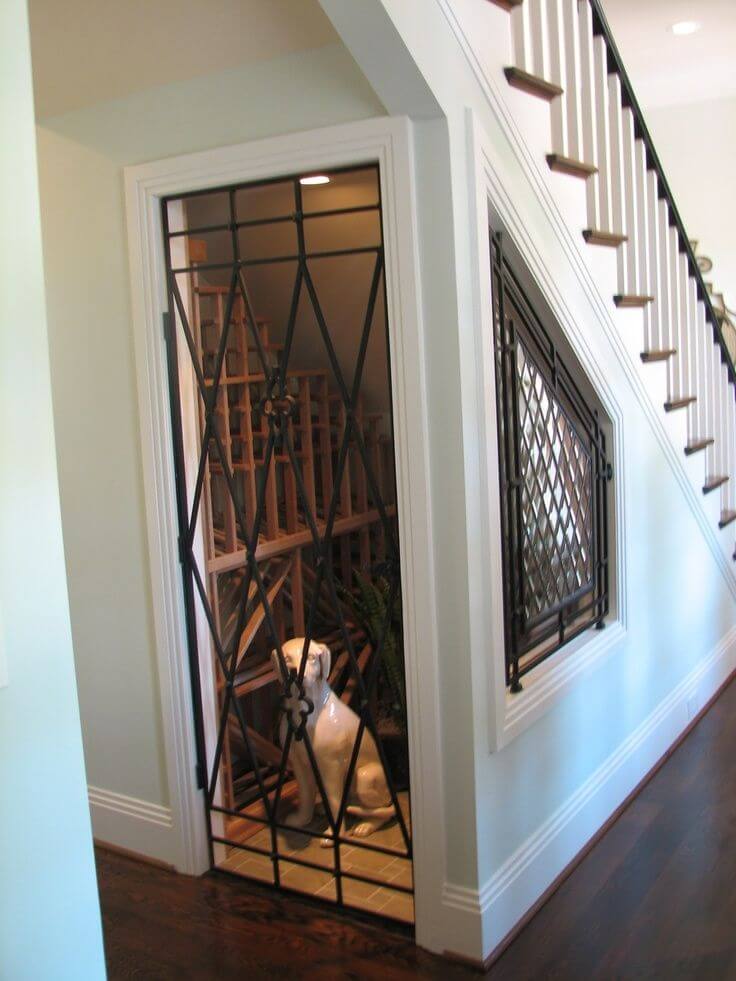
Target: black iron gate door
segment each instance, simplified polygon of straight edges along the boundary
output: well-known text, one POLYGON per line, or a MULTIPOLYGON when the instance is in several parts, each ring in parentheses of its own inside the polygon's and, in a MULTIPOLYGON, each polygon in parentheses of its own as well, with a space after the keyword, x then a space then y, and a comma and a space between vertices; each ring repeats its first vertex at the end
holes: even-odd
POLYGON ((384 260, 378 167, 370 165, 228 187, 166 199, 162 204, 169 301, 167 339, 180 525, 180 542, 203 779, 215 867, 405 921, 413 920, 407 728, 384 260), (204 622, 209 650, 201 649, 204 622))

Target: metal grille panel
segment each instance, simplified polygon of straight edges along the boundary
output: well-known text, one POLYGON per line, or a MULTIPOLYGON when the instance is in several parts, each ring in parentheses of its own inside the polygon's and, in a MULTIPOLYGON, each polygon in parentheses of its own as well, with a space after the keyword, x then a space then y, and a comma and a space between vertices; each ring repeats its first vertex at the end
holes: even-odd
POLYGON ((590 456, 551 390, 519 340, 517 356, 520 425, 519 430, 521 471, 523 475, 522 500, 522 521, 524 532, 522 551, 523 574, 527 583, 525 594, 525 618, 532 620, 563 603, 591 583, 593 572, 591 541, 593 535, 592 466, 590 456))
POLYGON ((538 315, 503 251, 501 235, 491 235, 491 242, 502 521, 507 682, 513 691, 521 690, 521 678, 575 636, 591 626, 602 627, 609 608, 607 486, 612 472, 606 456, 606 438, 598 413, 582 393, 549 327, 538 315))
POLYGON ((304 189, 298 176, 222 189, 163 202, 169 296, 167 339, 189 645, 214 865, 262 881, 411 922, 413 918, 410 826, 399 555, 396 515, 380 191, 377 166, 330 172, 335 197, 304 189), (316 660, 320 677, 354 716, 338 783, 314 738, 316 660), (193 422, 183 418, 178 379, 193 371, 197 396, 198 461, 184 460, 184 430, 193 422), (215 706, 206 705, 200 688, 198 626, 205 621, 215 665, 215 706), (378 811, 389 814, 378 829, 364 837, 358 827, 378 811), (188 216, 187 231, 168 227, 171 205, 188 216), (346 187, 363 196, 354 207, 344 207, 346 187), (387 402, 376 410, 369 401, 383 385, 387 402), (268 297, 273 320, 259 316, 258 304, 268 297), (192 217, 204 213, 219 216, 203 226, 192 217), (365 765, 374 783, 362 791, 365 765), (203 724, 215 710, 216 725, 203 724))

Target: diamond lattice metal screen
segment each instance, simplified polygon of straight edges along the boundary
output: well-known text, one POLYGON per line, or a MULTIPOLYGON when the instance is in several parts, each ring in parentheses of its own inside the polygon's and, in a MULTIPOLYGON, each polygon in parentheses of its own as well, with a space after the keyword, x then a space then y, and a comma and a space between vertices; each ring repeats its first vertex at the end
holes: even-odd
POLYGON ((167 337, 183 566, 198 733, 214 865, 227 871, 406 921, 413 921, 406 703, 379 168, 366 166, 335 171, 305 182, 298 176, 185 195, 162 202, 170 306, 167 337), (180 385, 190 377, 197 405, 189 414, 180 385), (323 711, 340 720, 337 744, 321 720, 323 711))
POLYGON ((491 236, 502 512, 507 680, 513 691, 520 690, 522 676, 586 628, 603 625, 608 608, 607 483, 610 477, 605 438, 597 410, 591 407, 576 384, 547 325, 536 314, 503 252, 501 235, 491 236))

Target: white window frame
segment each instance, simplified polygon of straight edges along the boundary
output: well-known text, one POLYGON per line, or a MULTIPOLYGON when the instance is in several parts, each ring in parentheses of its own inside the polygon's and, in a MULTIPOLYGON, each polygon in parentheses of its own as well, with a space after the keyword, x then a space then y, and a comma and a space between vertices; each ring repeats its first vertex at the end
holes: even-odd
MULTIPOLYGON (((425 368, 421 320, 411 124, 405 119, 386 117, 200 152, 126 168, 125 182, 135 350, 151 583, 168 786, 175 841, 171 861, 179 871, 198 875, 210 868, 203 796, 196 786, 194 724, 187 652, 185 612, 177 545, 178 530, 165 346, 162 325, 167 306, 160 198, 189 191, 293 173, 372 162, 380 164, 394 421, 408 713, 415 896, 416 939, 419 944, 433 949, 442 924, 442 890, 445 876, 439 699, 439 679, 431 518, 425 368)), ((196 403, 191 373, 180 370, 183 402, 196 403)))
MULTIPOLYGON (((498 752, 532 725, 572 690, 572 686, 621 646, 626 635, 625 604, 625 537, 617 532, 624 528, 623 415, 613 394, 601 378, 599 367, 593 363, 582 335, 512 202, 494 165, 491 147, 471 110, 466 115, 468 146, 471 247, 478 274, 474 277, 475 377, 477 404, 483 408, 478 415, 481 526, 479 530, 480 546, 472 573, 487 599, 480 614, 484 619, 480 634, 487 638, 486 661, 490 752, 498 752), (510 694, 506 684, 502 548, 498 455, 496 386, 493 347, 494 336, 489 243, 489 208, 490 202, 574 350, 583 370, 588 376, 611 423, 613 434, 611 452, 615 476, 608 508, 616 534, 614 554, 609 570, 613 603, 603 631, 588 630, 556 652, 524 677, 522 693, 510 694)), ((588 284, 581 280, 581 288, 588 291, 588 284)))

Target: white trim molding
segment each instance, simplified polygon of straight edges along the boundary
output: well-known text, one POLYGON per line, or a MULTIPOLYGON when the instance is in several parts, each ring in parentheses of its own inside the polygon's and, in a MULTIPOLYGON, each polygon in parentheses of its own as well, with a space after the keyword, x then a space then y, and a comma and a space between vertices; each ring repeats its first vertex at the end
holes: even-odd
POLYGON ((176 859, 176 844, 171 810, 166 807, 100 788, 88 786, 88 794, 94 839, 172 865, 176 859))
MULTIPOLYGON (((425 371, 418 266, 412 132, 409 120, 386 117, 172 158, 126 169, 125 175, 136 364, 155 631, 161 691, 172 828, 177 844, 173 864, 181 871, 198 874, 209 867, 203 800, 195 781, 195 744, 181 579, 177 556, 177 524, 165 352, 161 325, 166 302, 160 209, 161 198, 189 191, 276 176, 375 161, 379 163, 383 208, 386 282, 393 395, 408 701, 412 820, 414 845, 416 936, 419 944, 433 949, 442 913, 441 894, 444 877, 444 823, 440 776, 439 680, 431 519, 425 371)), ((200 660, 200 669, 211 672, 211 664, 200 660)))
POLYGON ((478 890, 449 883, 444 884, 443 899, 448 919, 462 919, 465 934, 484 938, 480 948, 486 955, 498 947, 524 916, 668 751, 694 718, 736 670, 736 630, 734 626, 716 646, 656 707, 594 772, 523 842, 478 890))

